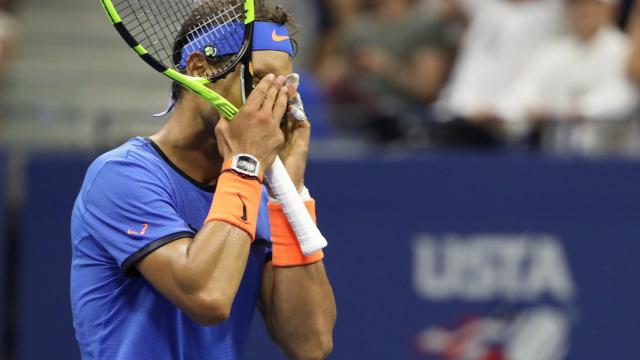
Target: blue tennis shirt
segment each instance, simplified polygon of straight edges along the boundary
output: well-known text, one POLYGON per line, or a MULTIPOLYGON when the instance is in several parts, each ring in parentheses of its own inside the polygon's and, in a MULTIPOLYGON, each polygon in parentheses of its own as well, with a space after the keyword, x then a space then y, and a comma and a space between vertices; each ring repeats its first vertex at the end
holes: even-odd
POLYGON ((129 360, 134 359, 172 360, 215 359, 238 359, 244 346, 256 306, 264 266, 270 253, 270 232, 267 205, 267 194, 264 190, 258 221, 256 241, 252 245, 246 270, 228 320, 216 327, 203 327, 195 323, 157 291, 137 272, 136 263, 160 247, 178 239, 194 236, 203 223, 209 211, 214 189, 190 178, 171 163, 156 145, 147 139, 138 137, 99 157, 89 168, 73 210, 71 225, 72 242, 71 301, 75 331, 83 359, 129 360))

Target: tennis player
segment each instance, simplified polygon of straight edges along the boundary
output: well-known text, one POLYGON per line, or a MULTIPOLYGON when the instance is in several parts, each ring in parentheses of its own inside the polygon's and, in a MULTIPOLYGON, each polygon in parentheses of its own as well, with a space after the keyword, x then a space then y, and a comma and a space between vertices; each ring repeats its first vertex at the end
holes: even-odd
MULTIPOLYGON (((285 75, 293 72, 293 47, 288 28, 293 19, 281 8, 257 0, 252 60, 250 68, 253 90, 244 102, 246 80, 242 67, 211 86, 241 109, 232 122, 224 121, 210 105, 190 92, 174 87, 174 106, 167 123, 158 133, 148 138, 137 137, 98 158, 89 168, 73 211, 71 227, 72 235, 71 299, 75 330, 83 359, 217 359, 239 359, 246 341, 255 308, 261 311, 271 336, 290 359, 324 359, 332 349, 332 333, 336 315, 334 298, 323 264, 323 252, 304 256, 277 200, 270 199, 268 185, 262 183, 264 173, 279 154, 313 217, 315 204, 303 182, 310 136, 310 122, 293 119, 304 116, 301 105, 290 106, 298 96, 296 86, 285 86, 285 75)), ((208 77, 209 65, 230 49, 198 48, 198 43, 175 44, 182 48, 180 62, 188 75, 208 77)), ((187 22, 198 24, 195 16, 187 22)))

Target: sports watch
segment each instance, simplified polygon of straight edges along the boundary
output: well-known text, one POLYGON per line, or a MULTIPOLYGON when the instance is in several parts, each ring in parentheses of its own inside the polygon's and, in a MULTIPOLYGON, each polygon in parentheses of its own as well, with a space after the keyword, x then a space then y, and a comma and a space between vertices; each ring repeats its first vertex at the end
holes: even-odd
POLYGON ((230 170, 246 176, 259 178, 259 174, 261 166, 260 161, 255 157, 251 155, 245 154, 239 154, 234 156, 232 162, 230 170))

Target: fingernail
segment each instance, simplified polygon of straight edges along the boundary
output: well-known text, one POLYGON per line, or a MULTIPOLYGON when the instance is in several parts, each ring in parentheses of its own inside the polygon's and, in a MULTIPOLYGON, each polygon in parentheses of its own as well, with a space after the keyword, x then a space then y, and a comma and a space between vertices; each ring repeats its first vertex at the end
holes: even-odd
POLYGON ((280 75, 277 77, 277 81, 284 84, 286 81, 286 77, 282 75, 280 75))
POLYGON ((276 80, 274 79, 276 78, 275 74, 267 74, 269 75, 265 76, 265 80, 266 79, 270 81, 276 80))

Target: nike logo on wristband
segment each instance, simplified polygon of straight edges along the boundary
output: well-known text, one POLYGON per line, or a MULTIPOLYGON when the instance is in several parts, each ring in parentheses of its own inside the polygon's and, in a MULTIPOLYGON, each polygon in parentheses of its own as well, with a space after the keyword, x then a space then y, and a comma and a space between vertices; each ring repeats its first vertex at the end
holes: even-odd
POLYGON ((243 222, 248 223, 247 208, 245 202, 244 202, 240 193, 238 193, 238 196, 241 202, 242 202, 243 210, 243 214, 240 218, 243 222))

